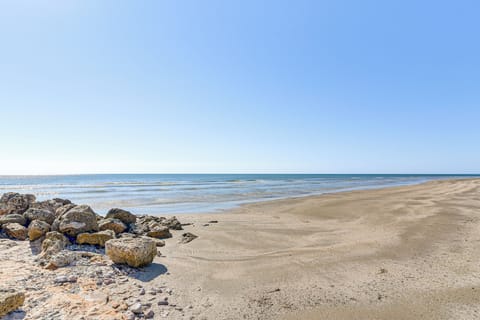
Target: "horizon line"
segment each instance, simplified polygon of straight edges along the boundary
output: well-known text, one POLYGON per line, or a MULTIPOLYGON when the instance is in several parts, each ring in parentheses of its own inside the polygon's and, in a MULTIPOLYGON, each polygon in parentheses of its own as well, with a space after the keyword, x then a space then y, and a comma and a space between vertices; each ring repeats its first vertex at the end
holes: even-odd
POLYGON ((75 176, 98 175, 433 175, 456 176, 480 176, 480 173, 414 173, 410 172, 406 173, 374 173, 370 172, 366 173, 323 173, 301 172, 296 173, 288 172, 275 172, 271 173, 263 172, 247 172, 243 173, 225 172, 198 172, 178 173, 180 172, 168 173, 120 173, 116 172, 114 173, 55 173, 51 174, 47 173, 43 174, 0 174, 0 177, 31 176, 75 176))

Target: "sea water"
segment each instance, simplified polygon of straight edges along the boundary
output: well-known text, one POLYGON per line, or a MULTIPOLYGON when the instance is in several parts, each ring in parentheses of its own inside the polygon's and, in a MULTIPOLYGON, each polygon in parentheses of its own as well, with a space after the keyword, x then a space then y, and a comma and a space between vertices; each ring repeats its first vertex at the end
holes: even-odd
POLYGON ((228 209, 244 203, 330 193, 344 191, 416 184, 432 180, 443 179, 473 177, 473 175, 413 175, 337 174, 113 174, 96 175, 31 176, 0 176, 0 193, 8 192, 33 193, 39 201, 57 197, 66 198, 78 204, 88 204, 99 213, 104 213, 113 207, 123 208, 138 214, 172 214, 213 212, 228 209))

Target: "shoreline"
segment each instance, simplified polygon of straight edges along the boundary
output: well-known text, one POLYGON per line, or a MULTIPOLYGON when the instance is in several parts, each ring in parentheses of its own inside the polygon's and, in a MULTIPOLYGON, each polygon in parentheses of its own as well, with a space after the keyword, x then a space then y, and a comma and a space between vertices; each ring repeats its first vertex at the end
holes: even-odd
POLYGON ((173 216, 186 217, 202 215, 229 214, 227 213, 241 209, 242 207, 259 204, 280 202, 284 201, 293 200, 291 201, 306 199, 312 199, 335 194, 345 194, 366 191, 375 191, 387 189, 402 188, 412 186, 419 186, 436 182, 449 181, 456 182, 480 180, 480 177, 471 177, 469 178, 449 178, 433 180, 397 185, 381 186, 377 186, 354 189, 342 190, 329 192, 325 192, 317 194, 310 194, 302 196, 294 196, 271 199, 259 200, 253 200, 250 202, 237 204, 229 208, 218 210, 220 211, 210 211, 194 213, 155 213, 152 215, 161 216, 173 216))
POLYGON ((370 190, 387 187, 413 185, 431 180, 442 180, 456 178, 470 178, 479 176, 423 175, 297 175, 293 174, 281 175, 274 174, 270 175, 127 175, 96 175, 57 177, 44 177, 0 178, 0 193, 8 192, 31 193, 36 195, 38 201, 51 199, 57 197, 68 199, 75 203, 90 205, 97 213, 104 214, 112 207, 119 207, 138 214, 172 215, 177 214, 185 215, 203 213, 224 212, 244 204, 301 197, 306 197, 355 190, 370 190))

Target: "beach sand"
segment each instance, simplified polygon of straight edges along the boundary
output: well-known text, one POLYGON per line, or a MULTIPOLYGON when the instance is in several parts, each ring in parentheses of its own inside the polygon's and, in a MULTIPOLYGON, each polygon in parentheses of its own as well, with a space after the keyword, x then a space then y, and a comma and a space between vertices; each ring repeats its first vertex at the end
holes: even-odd
POLYGON ((341 193, 245 205, 235 210, 220 214, 187 216, 180 219, 195 224, 184 228, 200 237, 187 245, 173 242, 162 250, 165 257, 157 258, 170 272, 166 283, 181 293, 178 298, 182 304, 200 306, 198 317, 212 319, 480 319, 480 180, 452 180, 428 182, 420 185, 341 193), (202 225, 211 220, 219 220, 216 224, 202 225))
POLYGON ((109 286, 96 286, 93 279, 79 277, 76 289, 67 285, 60 287, 51 285, 53 277, 73 271, 65 267, 56 271, 41 270, 33 265, 28 243, 2 240, 0 281, 14 285, 23 281, 34 289, 27 289, 28 308, 25 319, 32 319, 48 310, 56 310, 57 318, 80 319, 118 319, 123 311, 116 301, 132 303, 139 297, 139 287, 147 291, 144 299, 151 299, 156 319, 459 319, 480 319, 480 180, 469 179, 428 182, 420 185, 340 193, 251 204, 223 213, 179 216, 180 221, 193 223, 181 231, 173 231, 174 236, 160 249, 162 256, 155 258, 154 264, 142 271, 124 278, 109 286), (164 288, 163 292, 170 291, 169 306, 157 306, 158 294, 150 297, 148 292, 156 288, 164 288), (199 237, 189 243, 179 243, 182 232, 191 232, 199 237))

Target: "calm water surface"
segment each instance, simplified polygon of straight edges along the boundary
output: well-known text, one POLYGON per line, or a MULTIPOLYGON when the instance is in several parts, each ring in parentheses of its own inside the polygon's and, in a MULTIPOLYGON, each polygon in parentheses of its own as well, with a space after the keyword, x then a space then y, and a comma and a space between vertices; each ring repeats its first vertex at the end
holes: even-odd
POLYGON ((271 175, 253 174, 178 175, 168 174, 131 174, 127 175, 82 175, 60 176, 0 176, 0 193, 12 191, 35 194, 39 200, 49 199, 55 197, 67 198, 78 204, 88 204, 99 213, 105 213, 110 207, 121 207, 136 213, 161 214, 165 213, 169 214, 211 212, 227 209, 243 203, 302 196, 350 190, 376 188, 390 186, 415 184, 438 179, 473 177, 473 175, 347 175, 275 174, 271 175))

